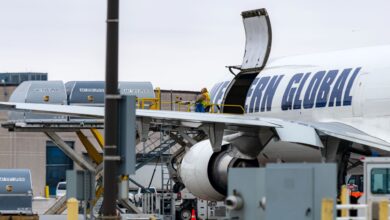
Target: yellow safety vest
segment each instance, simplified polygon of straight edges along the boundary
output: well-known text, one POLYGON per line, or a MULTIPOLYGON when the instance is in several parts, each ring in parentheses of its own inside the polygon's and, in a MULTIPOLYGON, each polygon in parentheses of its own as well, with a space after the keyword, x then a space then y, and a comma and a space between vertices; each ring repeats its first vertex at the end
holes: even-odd
POLYGON ((210 104, 210 96, 208 92, 206 92, 202 94, 206 97, 204 98, 206 99, 202 100, 201 104, 205 107, 209 106, 210 104))

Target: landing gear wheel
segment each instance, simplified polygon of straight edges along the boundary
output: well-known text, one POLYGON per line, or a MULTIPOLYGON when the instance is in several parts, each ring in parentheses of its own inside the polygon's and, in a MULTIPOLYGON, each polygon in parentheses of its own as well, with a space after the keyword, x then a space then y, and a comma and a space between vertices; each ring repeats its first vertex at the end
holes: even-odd
POLYGON ((187 209, 183 209, 182 211, 181 209, 180 216, 181 220, 190 220, 191 218, 191 210, 187 209))

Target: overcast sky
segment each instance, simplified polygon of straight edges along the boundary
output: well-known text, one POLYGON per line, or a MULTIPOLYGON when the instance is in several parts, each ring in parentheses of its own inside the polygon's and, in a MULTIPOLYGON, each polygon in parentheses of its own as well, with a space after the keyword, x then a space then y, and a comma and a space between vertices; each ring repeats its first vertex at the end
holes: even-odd
MULTIPOLYGON (((241 64, 245 40, 240 11, 266 7, 270 15, 273 32, 273 41, 271 57, 277 57, 357 47, 390 44, 390 2, 386 0, 321 0, 162 0, 121 0, 120 23, 120 81, 151 81, 154 85, 166 89, 198 90, 204 86, 210 87, 218 80, 229 74, 224 66, 241 64)), ((0 0, 0 72, 33 71, 49 72, 49 80, 104 80, 105 58, 106 0, 0 0)))

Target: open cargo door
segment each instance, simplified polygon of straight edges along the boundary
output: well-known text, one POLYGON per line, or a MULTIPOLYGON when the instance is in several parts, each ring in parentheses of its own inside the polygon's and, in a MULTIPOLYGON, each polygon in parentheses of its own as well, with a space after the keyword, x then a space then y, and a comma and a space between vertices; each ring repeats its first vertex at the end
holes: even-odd
POLYGON ((245 52, 241 66, 232 66, 228 67, 232 73, 232 69, 238 69, 239 73, 235 75, 234 79, 230 83, 225 93, 222 108, 224 113, 230 113, 243 114, 242 109, 237 107, 238 106, 244 107, 247 93, 252 83, 261 70, 265 67, 270 53, 271 47, 272 36, 270 20, 266 9, 259 9, 242 12, 243 21, 245 30, 246 37, 245 52))

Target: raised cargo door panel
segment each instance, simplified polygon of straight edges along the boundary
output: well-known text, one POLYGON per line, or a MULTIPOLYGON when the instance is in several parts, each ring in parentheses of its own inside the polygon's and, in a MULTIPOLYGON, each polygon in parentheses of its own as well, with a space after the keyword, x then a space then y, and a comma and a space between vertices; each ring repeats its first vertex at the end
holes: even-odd
POLYGON ((245 50, 243 60, 241 66, 233 66, 229 67, 230 71, 233 69, 238 69, 239 73, 235 75, 234 79, 230 83, 225 93, 222 109, 224 113, 230 113, 243 114, 242 109, 236 106, 244 107, 247 93, 252 83, 261 70, 265 67, 270 54, 272 38, 272 34, 270 20, 266 9, 259 9, 242 12, 243 22, 245 30, 246 38, 245 50))

